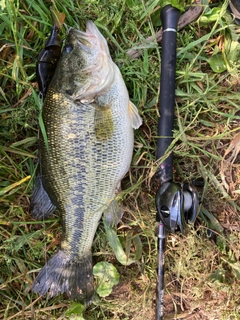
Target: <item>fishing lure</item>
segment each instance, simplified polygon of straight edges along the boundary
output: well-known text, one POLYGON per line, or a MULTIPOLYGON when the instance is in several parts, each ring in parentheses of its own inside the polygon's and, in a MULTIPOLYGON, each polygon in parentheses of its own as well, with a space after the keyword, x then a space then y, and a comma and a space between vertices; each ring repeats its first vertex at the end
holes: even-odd
POLYGON ((52 16, 53 20, 53 25, 51 33, 46 42, 45 48, 39 54, 36 66, 36 76, 38 85, 40 92, 40 96, 44 99, 46 95, 48 87, 51 81, 57 65, 59 59, 61 55, 62 41, 59 32, 65 19, 65 14, 63 13, 57 12, 51 9, 52 16))

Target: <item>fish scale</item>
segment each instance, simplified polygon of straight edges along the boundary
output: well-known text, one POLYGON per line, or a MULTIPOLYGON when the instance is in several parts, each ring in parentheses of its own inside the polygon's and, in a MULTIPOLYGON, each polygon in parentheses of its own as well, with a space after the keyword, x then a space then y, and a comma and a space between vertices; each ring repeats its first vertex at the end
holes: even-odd
POLYGON ((119 70, 110 57, 106 41, 92 22, 88 22, 86 34, 75 29, 70 29, 67 39, 67 49, 63 52, 46 96, 42 112, 42 116, 47 137, 47 144, 41 135, 40 142, 40 175, 37 179, 32 205, 33 216, 37 218, 47 217, 57 207, 61 215, 62 233, 60 248, 47 262, 36 278, 33 285, 32 290, 41 294, 49 292, 52 297, 59 293, 66 292, 72 299, 89 304, 94 292, 92 268, 92 258, 91 249, 95 233, 100 219, 103 213, 107 222, 112 225, 119 221, 119 212, 114 212, 112 204, 119 187, 121 180, 129 169, 133 150, 133 127, 137 127, 142 124, 136 108, 130 101, 127 90, 119 70), (99 59, 98 70, 95 75, 95 71, 96 59, 99 59), (86 49, 86 39, 90 33, 89 44, 86 49), (76 61, 79 61, 79 70, 76 70, 76 61))
MULTIPOLYGON (((121 136, 119 130, 115 131, 110 140, 104 141, 98 141, 94 130, 95 116, 95 106, 80 104, 73 104, 61 95, 56 93, 50 88, 46 98, 43 113, 43 118, 48 139, 49 145, 49 152, 47 151, 46 146, 42 141, 43 150, 41 150, 42 158, 42 178, 49 194, 59 194, 55 204, 60 210, 61 214, 64 218, 62 248, 69 248, 69 251, 76 252, 78 249, 80 255, 88 254, 91 249, 94 234, 96 230, 92 226, 97 226, 95 222, 99 220, 107 201, 113 198, 116 184, 122 177, 119 173, 119 162, 117 158, 122 151, 122 147, 127 143, 126 139, 116 145, 116 139, 121 136), (57 106, 55 111, 52 106, 57 106), (85 237, 80 237, 82 233, 85 237)), ((128 139, 131 139, 132 130, 130 130, 128 139)))

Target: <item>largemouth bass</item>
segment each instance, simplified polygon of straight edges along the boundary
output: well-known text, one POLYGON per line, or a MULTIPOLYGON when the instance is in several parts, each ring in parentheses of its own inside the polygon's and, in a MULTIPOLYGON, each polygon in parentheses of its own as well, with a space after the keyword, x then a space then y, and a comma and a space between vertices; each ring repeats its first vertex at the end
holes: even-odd
POLYGON ((36 278, 31 289, 43 295, 49 292, 51 296, 66 292, 70 298, 87 304, 91 302, 94 291, 92 267, 92 256, 91 249, 95 233, 100 219, 104 212, 106 222, 112 225, 118 222, 120 210, 116 210, 116 206, 114 202, 115 194, 119 190, 121 180, 129 169, 133 150, 133 128, 137 128, 141 125, 142 121, 135 106, 130 102, 128 92, 118 67, 111 59, 107 42, 93 22, 89 21, 85 32, 74 29, 69 30, 64 48, 51 83, 48 89, 43 108, 42 115, 48 142, 44 141, 43 136, 40 137, 40 173, 37 177, 33 193, 31 206, 34 217, 40 219, 48 217, 57 207, 60 212, 62 224, 62 238, 59 250, 49 259, 36 278))

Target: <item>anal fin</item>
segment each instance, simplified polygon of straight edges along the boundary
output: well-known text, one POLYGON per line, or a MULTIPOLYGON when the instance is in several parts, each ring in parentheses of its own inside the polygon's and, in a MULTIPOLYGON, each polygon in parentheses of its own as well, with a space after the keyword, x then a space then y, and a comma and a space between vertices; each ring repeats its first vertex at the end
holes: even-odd
POLYGON ((110 225, 108 226, 114 226, 118 224, 122 217, 124 212, 123 208, 121 207, 116 199, 115 199, 113 200, 112 200, 108 207, 104 212, 104 217, 105 221, 110 225))
POLYGON ((33 217, 38 220, 41 219, 45 219, 49 217, 54 211, 56 207, 52 202, 49 196, 45 190, 43 186, 42 181, 40 174, 38 174, 36 178, 34 186, 30 203, 30 209, 33 217))

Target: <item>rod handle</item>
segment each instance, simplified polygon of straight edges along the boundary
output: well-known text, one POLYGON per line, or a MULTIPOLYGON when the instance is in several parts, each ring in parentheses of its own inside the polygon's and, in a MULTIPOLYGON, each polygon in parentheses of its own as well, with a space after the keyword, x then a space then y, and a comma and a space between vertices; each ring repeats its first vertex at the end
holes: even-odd
MULTIPOLYGON (((180 11, 169 4, 162 9, 161 14, 163 29, 162 45, 161 66, 160 96, 159 99, 159 109, 160 117, 158 121, 158 130, 157 151, 156 158, 159 159, 164 155, 173 139, 174 117, 175 93, 175 84, 176 62, 176 43, 177 33, 176 29, 180 15, 180 11)), ((170 155, 160 164, 158 172, 156 176, 158 177, 161 183, 172 180, 172 173, 173 157, 171 152, 170 155)))
POLYGON ((165 32, 167 28, 168 29, 172 29, 177 30, 178 22, 180 14, 180 11, 174 7, 170 5, 166 5, 161 11, 161 16, 163 32, 165 32))

